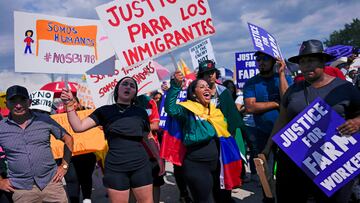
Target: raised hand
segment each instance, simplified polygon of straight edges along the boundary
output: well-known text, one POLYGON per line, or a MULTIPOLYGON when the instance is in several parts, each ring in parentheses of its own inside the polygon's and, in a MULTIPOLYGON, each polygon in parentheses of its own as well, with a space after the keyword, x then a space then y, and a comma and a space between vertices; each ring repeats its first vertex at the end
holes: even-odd
POLYGON ((184 77, 181 71, 180 70, 176 70, 173 75, 172 78, 175 82, 175 83, 181 87, 183 86, 184 77))
POLYGON ((72 93, 69 89, 65 88, 63 88, 60 97, 64 104, 66 104, 70 102, 71 101, 73 101, 74 97, 72 94, 72 93))

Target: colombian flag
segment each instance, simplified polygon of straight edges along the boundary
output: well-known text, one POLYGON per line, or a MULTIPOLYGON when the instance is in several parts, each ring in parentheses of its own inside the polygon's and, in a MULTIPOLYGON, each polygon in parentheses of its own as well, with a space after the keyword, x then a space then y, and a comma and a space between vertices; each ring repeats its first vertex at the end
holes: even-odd
MULTIPOLYGON (((215 129, 220 143, 220 157, 219 157, 221 166, 220 181, 220 189, 232 190, 235 187, 241 185, 241 179, 240 177, 242 168, 242 164, 239 150, 235 140, 227 130, 227 124, 223 115, 220 110, 216 108, 212 103, 210 106, 210 115, 202 112, 207 110, 199 103, 191 101, 186 101, 179 104, 205 120, 209 121, 215 129)), ((183 138, 182 128, 179 122, 169 116, 167 120, 161 148, 161 157, 177 165, 181 165, 186 152, 186 148, 182 142, 183 138)))
POLYGON ((183 140, 183 136, 182 129, 180 124, 176 119, 171 117, 172 116, 167 116, 166 123, 163 134, 160 152, 160 157, 176 165, 177 165, 181 166, 186 152, 186 148, 182 141, 183 140))
POLYGON ((242 164, 240 154, 235 140, 233 137, 229 136, 230 137, 219 137, 220 145, 220 160, 221 166, 220 181, 220 185, 221 189, 231 190, 235 187, 241 185, 241 180, 240 175, 241 177, 242 164))

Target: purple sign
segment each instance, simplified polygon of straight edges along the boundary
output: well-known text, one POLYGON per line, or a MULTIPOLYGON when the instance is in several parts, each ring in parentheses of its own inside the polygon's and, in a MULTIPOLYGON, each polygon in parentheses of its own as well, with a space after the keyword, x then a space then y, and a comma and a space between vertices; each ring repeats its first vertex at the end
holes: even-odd
POLYGON ((255 52, 238 52, 240 53, 235 53, 236 73, 237 88, 241 89, 244 85, 247 80, 259 73, 259 71, 256 65, 256 58, 254 55, 255 52))
POLYGON ((341 57, 348 57, 352 55, 352 51, 353 47, 352 46, 344 45, 334 45, 336 46, 332 46, 325 49, 324 52, 331 55, 335 57, 331 62, 328 62, 328 64, 329 64, 334 61, 341 57))
POLYGON ((353 134, 352 136, 340 136, 336 128, 346 121, 339 115, 327 104, 322 99, 317 98, 301 113, 296 117, 273 137, 273 141, 304 171, 327 196, 331 196, 340 188, 351 180, 359 175, 360 171, 360 133, 353 134))
POLYGON ((276 58, 278 57, 283 58, 281 53, 280 48, 277 43, 274 36, 269 33, 264 29, 255 25, 248 23, 248 25, 251 37, 253 42, 254 48, 256 51, 260 51, 270 55, 276 58))
POLYGON ((163 94, 162 100, 159 107, 160 111, 160 118, 159 127, 163 129, 164 129, 167 116, 167 113, 165 111, 165 107, 164 105, 166 96, 166 92, 164 92, 164 96, 163 94))
MULTIPOLYGON (((166 125, 167 113, 165 111, 165 105, 164 107, 165 100, 167 93, 165 92, 162 98, 162 100, 160 106, 161 111, 160 112, 160 118, 159 127, 163 129, 164 129, 165 125, 166 125)), ((177 102, 181 102, 186 100, 187 96, 187 92, 186 90, 182 90, 182 92, 181 90, 178 96, 177 102)))

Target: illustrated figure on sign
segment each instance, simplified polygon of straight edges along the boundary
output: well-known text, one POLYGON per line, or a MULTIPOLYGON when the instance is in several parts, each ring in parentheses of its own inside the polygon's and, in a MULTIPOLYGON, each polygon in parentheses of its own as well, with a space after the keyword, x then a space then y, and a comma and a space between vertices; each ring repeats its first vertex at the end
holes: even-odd
POLYGON ((25 33, 25 35, 26 39, 25 37, 24 41, 26 44, 26 45, 25 49, 24 54, 27 54, 29 52, 31 54, 32 54, 31 47, 31 43, 35 43, 34 42, 33 38, 32 40, 33 32, 32 30, 28 30, 25 33))

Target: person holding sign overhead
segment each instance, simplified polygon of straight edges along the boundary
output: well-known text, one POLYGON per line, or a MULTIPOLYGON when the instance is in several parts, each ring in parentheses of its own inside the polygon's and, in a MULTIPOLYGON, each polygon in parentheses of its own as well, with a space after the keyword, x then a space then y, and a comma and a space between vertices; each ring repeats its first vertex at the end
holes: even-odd
MULTIPOLYGON (((279 118, 275 124, 271 135, 273 135, 284 127, 289 122, 305 109, 312 101, 319 97, 325 101, 335 111, 340 115, 345 118, 346 122, 336 128, 342 136, 350 136, 354 133, 358 132, 360 128, 360 91, 355 88, 351 83, 326 74, 324 72, 325 63, 334 57, 323 52, 323 46, 321 41, 317 40, 307 40, 302 43, 299 51, 299 55, 289 58, 289 61, 298 64, 301 71, 304 75, 305 81, 298 82, 289 87, 283 97, 280 107, 280 113, 279 118)), ((277 202, 282 203, 295 202, 306 203, 309 195, 313 195, 317 203, 348 203, 351 193, 351 187, 355 181, 350 181, 336 192, 331 197, 327 197, 297 165, 281 150, 279 150, 278 157, 278 162, 276 188, 277 202)), ((268 155, 273 142, 270 136, 266 147, 262 153, 268 155)), ((332 149, 333 153, 341 153, 336 149, 332 149)), ((324 132, 318 132, 323 136, 324 132)))
POLYGON ((227 121, 220 109, 216 108, 215 104, 211 103, 211 90, 209 84, 203 79, 197 79, 191 82, 187 90, 187 101, 176 104, 177 97, 184 84, 183 75, 178 69, 174 74, 171 85, 165 100, 165 110, 169 115, 178 119, 182 127, 184 136, 182 141, 186 147, 186 153, 182 165, 185 180, 189 187, 195 203, 205 203, 212 202, 212 193, 213 187, 221 187, 217 184, 220 175, 217 173, 217 169, 222 166, 226 172, 226 164, 232 164, 231 172, 222 174, 224 178, 224 184, 226 189, 232 189, 233 186, 237 186, 240 182, 241 163, 239 152, 234 139, 227 129, 228 126, 227 121), (220 144, 221 153, 217 151, 220 144), (219 159, 223 160, 220 166, 219 159), (229 159, 224 161, 224 157, 229 159))
MULTIPOLYGON (((225 86, 215 83, 220 77, 220 71, 216 67, 215 61, 210 60, 206 60, 199 63, 199 70, 197 74, 197 79, 202 79, 208 82, 211 90, 211 101, 216 107, 220 109, 227 121, 228 125, 228 130, 235 139, 239 140, 240 138, 239 145, 240 151, 243 146, 241 130, 242 122, 243 122, 241 117, 237 110, 237 108, 229 90, 225 86)), ((215 181, 213 191, 215 202, 234 202, 231 196, 231 190, 227 189, 222 189, 219 187, 220 183, 215 181)), ((221 173, 221 168, 217 168, 217 173, 221 173)), ((244 154, 242 154, 242 159, 245 160, 244 154)), ((214 179, 216 181, 220 181, 220 179, 214 179)))
MULTIPOLYGON (((259 73, 247 81, 244 86, 244 101, 246 113, 253 115, 255 126, 253 132, 248 139, 251 143, 252 147, 252 153, 256 159, 257 156, 265 147, 267 141, 270 136, 273 126, 279 114, 279 104, 282 96, 288 87, 289 84, 292 84, 292 80, 290 76, 285 76, 285 63, 282 59, 277 59, 270 55, 261 51, 257 51, 254 55, 256 58, 256 63, 259 70, 259 73), (279 64, 278 73, 275 73, 275 68, 279 64)), ((273 202, 273 199, 264 197, 262 202, 273 202)))
MULTIPOLYGON (((136 81, 131 77, 123 77, 116 85, 114 91, 114 99, 116 103, 111 105, 105 105, 95 110, 90 116, 80 120, 75 111, 73 94, 67 89, 62 90, 61 98, 66 104, 67 114, 69 122, 74 132, 82 132, 99 125, 103 127, 106 138, 108 142, 109 150, 106 156, 103 183, 107 190, 111 202, 117 203, 128 202, 130 189, 132 190, 136 198, 139 203, 153 203, 152 184, 153 181, 151 165, 146 150, 140 141, 147 138, 150 131, 148 116, 144 108, 135 105, 135 101, 138 91, 138 87, 136 81)), ((157 148, 154 146, 148 148, 151 149, 157 148)))

